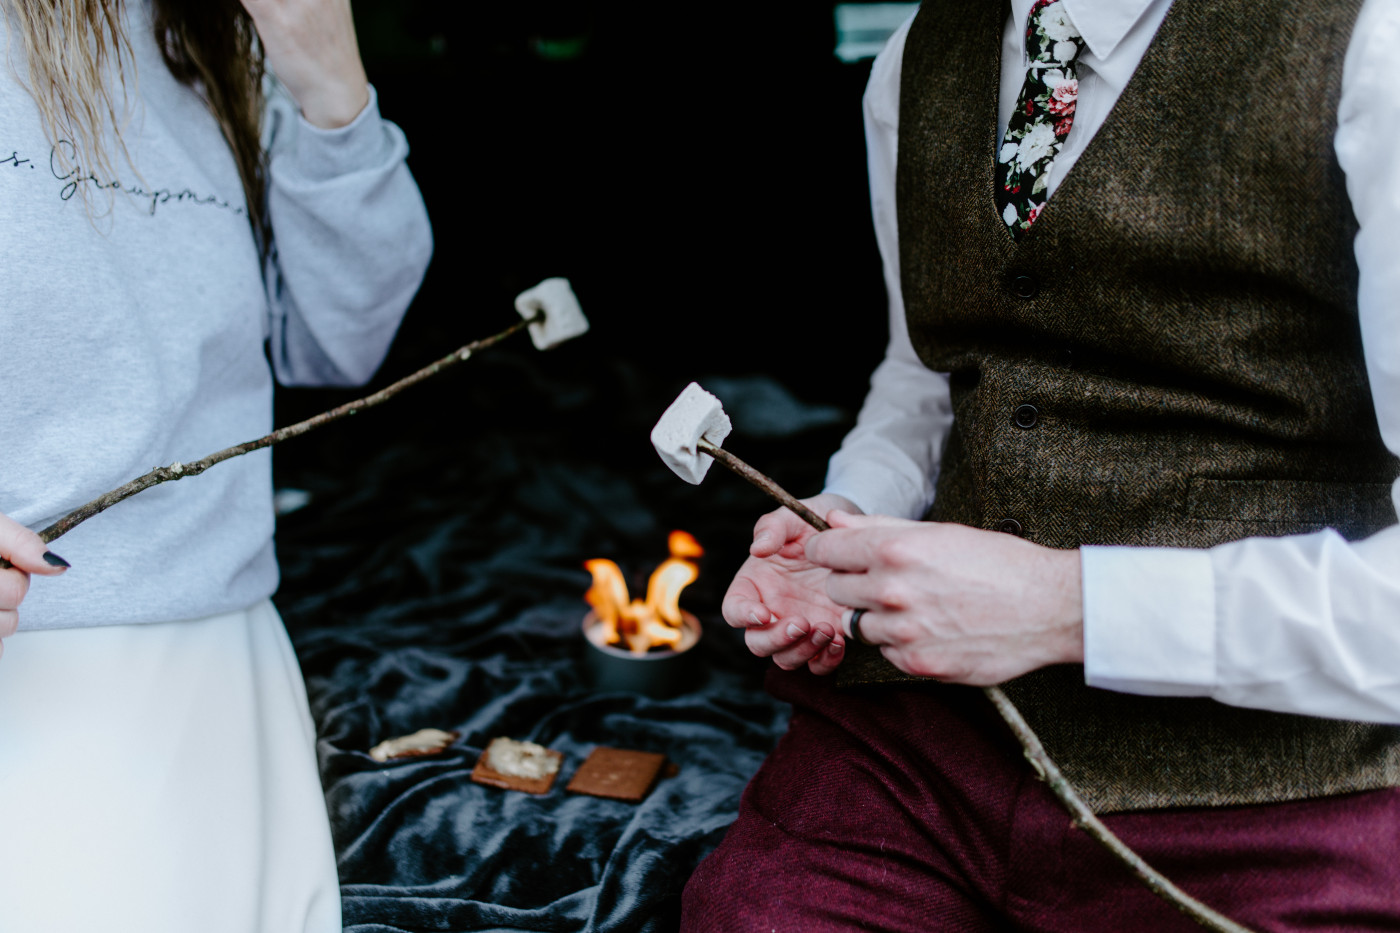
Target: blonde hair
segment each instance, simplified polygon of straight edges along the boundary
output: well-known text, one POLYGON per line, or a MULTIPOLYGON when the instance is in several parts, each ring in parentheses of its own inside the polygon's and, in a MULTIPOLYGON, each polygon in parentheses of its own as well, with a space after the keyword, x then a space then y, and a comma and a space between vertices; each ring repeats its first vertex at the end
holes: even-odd
MULTIPOLYGON (((62 168, 114 179, 114 158, 132 164, 122 138, 133 97, 126 86, 133 52, 123 24, 123 0, 3 0, 27 56, 29 89, 62 168), (109 152, 106 140, 109 127, 116 152, 109 152), (71 153, 56 144, 65 139, 72 145, 71 153), (115 75, 116 88, 108 76, 115 75)), ((265 169, 259 131, 263 100, 263 53, 252 21, 238 0, 154 0, 154 33, 166 63, 177 80, 198 90, 217 120, 238 166, 253 230, 265 248, 264 214, 265 169)), ((78 185, 86 200, 89 185, 78 185)))

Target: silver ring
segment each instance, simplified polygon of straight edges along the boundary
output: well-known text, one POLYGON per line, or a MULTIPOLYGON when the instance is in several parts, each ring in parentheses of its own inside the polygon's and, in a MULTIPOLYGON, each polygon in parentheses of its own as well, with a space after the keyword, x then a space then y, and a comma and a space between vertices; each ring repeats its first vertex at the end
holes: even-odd
POLYGON ((870 643, 861 635, 859 627, 860 620, 867 610, 863 608, 853 609, 849 624, 849 627, 852 639, 861 644, 869 645, 870 643))

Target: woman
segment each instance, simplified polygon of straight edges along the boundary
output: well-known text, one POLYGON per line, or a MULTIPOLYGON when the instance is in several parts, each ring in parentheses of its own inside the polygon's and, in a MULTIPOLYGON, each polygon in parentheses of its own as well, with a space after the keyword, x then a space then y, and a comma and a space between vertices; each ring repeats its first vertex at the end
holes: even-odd
POLYGON ((399 130, 381 120, 357 48, 347 0, 5 0, 8 68, 0 83, 0 232, 6 241, 0 281, 5 412, 0 424, 0 551, 16 567, 0 572, 0 637, 10 636, 0 668, 0 926, 9 931, 339 931, 336 867, 314 756, 314 734, 295 657, 268 597, 276 587, 269 454, 236 458, 191 482, 156 487, 79 527, 47 550, 31 530, 155 465, 191 459, 270 430, 272 378, 299 385, 365 382, 378 365, 428 262, 432 238, 399 130), (277 81, 264 97, 263 60, 277 81))

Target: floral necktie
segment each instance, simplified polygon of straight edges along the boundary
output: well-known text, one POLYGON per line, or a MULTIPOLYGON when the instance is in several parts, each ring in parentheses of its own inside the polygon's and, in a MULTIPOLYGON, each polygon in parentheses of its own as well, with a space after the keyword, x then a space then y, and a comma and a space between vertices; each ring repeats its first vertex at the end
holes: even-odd
POLYGON ((996 199, 1003 218, 1014 238, 1032 225, 1046 203, 1049 172, 1071 129, 1078 91, 1076 59, 1085 44, 1059 0, 1036 0, 1027 18, 1026 49, 1029 61, 1026 79, 1015 106, 997 160, 996 199))

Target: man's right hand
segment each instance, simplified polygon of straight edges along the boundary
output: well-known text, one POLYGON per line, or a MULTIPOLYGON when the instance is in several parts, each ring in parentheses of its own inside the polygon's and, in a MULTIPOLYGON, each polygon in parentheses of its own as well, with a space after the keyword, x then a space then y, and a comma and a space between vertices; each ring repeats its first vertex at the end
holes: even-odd
MULTIPOLYGON (((831 571, 806 560, 805 543, 817 531, 786 508, 764 515, 756 524, 749 556, 729 587, 721 607, 724 618, 732 626, 746 630, 745 640, 750 651, 760 657, 771 657, 778 666, 789 671, 806 665, 817 675, 832 673, 842 660, 845 646, 840 621, 845 608, 826 597, 826 581, 831 571)), ((801 501, 822 517, 834 509, 861 514, 859 508, 840 495, 824 494, 801 501)))
POLYGON ((35 533, 0 513, 0 556, 8 560, 14 566, 0 571, 0 654, 3 654, 3 639, 15 633, 18 623, 18 607, 28 592, 30 574, 58 575, 68 568, 68 563, 50 551, 44 541, 35 533))

